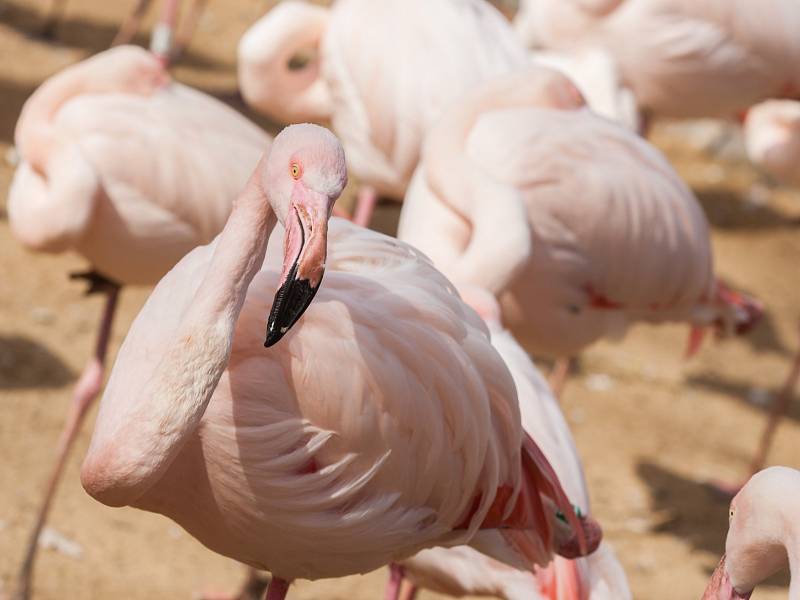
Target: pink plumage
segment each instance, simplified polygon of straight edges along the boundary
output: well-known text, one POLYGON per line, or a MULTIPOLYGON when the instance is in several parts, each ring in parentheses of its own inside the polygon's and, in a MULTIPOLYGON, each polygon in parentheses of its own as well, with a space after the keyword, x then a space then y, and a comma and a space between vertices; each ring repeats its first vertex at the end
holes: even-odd
POLYGON ((659 152, 638 136, 583 109, 581 97, 567 78, 545 68, 534 73, 523 73, 496 80, 453 105, 427 137, 423 158, 407 195, 400 224, 399 237, 421 249, 456 283, 469 283, 488 288, 501 299, 504 322, 528 349, 542 354, 570 356, 600 337, 619 337, 633 321, 686 321, 699 325, 717 324, 727 331, 752 321, 759 307, 742 296, 727 295, 714 278, 708 224, 694 196, 659 152))
POLYGON ((748 156, 754 164, 781 182, 793 185, 800 185, 800 102, 791 100, 769 100, 754 106, 747 113, 744 124, 745 139, 748 156))
POLYGON ((223 227, 232 202, 269 141, 269 136, 225 104, 172 80, 156 58, 140 48, 125 46, 109 50, 68 68, 46 81, 26 103, 16 129, 16 143, 22 159, 9 192, 8 211, 12 231, 29 248, 50 252, 74 250, 86 257, 103 275, 125 284, 153 284, 193 247, 209 242, 223 227))
MULTIPOLYGON (((331 577, 366 571, 433 545, 466 543, 488 520, 515 525, 503 530, 499 549, 508 552, 507 535, 524 544, 522 560, 546 563, 553 551, 572 551, 589 523, 576 520, 546 462, 532 465, 531 442, 524 451, 514 384, 505 365, 490 343, 486 328, 424 256, 406 244, 337 219, 326 225, 331 206, 345 184, 344 156, 335 138, 323 128, 305 125, 284 129, 240 196, 222 234, 210 245, 195 249, 161 280, 135 321, 121 349, 104 396, 82 477, 86 489, 105 504, 134 506, 170 516, 211 549, 285 579, 331 577), (302 318, 279 344, 265 351, 262 343, 266 314, 278 284, 313 266, 326 270, 325 280, 302 318), (328 255, 308 257, 307 250, 329 237, 328 255), (569 527, 556 517, 556 507, 568 511, 569 527), (270 236, 276 217, 287 229, 270 236), (298 222, 305 232, 299 247, 296 242, 298 222), (524 519, 538 505, 545 511, 524 519), (530 498, 530 506, 519 506, 520 498, 530 498)), ((274 303, 286 300, 280 291, 274 303)))
MULTIPOLYGON (((408 578, 418 586, 455 596, 476 595, 494 595, 509 600, 529 600, 535 598, 551 598, 555 600, 590 598, 594 600, 623 600, 631 597, 623 570, 605 541, 590 557, 571 560, 557 556, 551 564, 532 573, 511 568, 468 547, 428 549, 402 563, 408 578)), ((579 457, 571 434, 557 402, 543 377, 510 333, 501 326, 500 308, 493 296, 480 288, 467 287, 461 290, 465 301, 478 311, 489 327, 492 343, 511 372, 519 399, 523 428, 535 440, 557 473, 566 492, 583 514, 589 513, 588 494, 579 457)))
POLYGON ((618 64, 624 81, 631 87, 641 106, 652 114, 670 117, 732 117, 763 99, 800 96, 800 6, 795 0, 632 0, 524 0, 515 21, 517 29, 527 43, 548 49, 569 50, 598 46, 610 52, 618 64))

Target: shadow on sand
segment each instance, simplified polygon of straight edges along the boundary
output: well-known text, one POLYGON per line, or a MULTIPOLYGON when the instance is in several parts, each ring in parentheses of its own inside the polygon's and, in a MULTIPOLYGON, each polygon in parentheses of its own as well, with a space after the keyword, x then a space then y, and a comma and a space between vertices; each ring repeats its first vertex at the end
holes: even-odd
MULTIPOLYGON (((637 465, 637 472, 640 478, 647 486, 650 492, 651 510, 658 514, 666 514, 666 518, 653 528, 654 532, 672 535, 681 539, 691 545, 693 549, 707 552, 713 555, 716 561, 724 551, 728 525, 728 513, 726 504, 704 483, 689 479, 662 466, 645 460, 637 465)), ((789 575, 786 571, 770 578, 761 586, 780 587, 788 587, 789 575)), ((707 572, 711 575, 712 567, 707 572)))
POLYGON ((61 360, 46 348, 35 341, 15 335, 0 335, 0 390, 39 388, 56 388, 61 387, 73 380, 74 374, 61 360))

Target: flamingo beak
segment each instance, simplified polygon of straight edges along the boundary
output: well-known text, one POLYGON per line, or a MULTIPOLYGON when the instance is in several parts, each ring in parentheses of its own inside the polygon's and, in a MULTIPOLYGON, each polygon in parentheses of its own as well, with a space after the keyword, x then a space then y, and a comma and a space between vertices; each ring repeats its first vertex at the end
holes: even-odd
POLYGON ((712 576, 701 600, 748 600, 752 594, 752 590, 743 594, 737 591, 732 584, 726 568, 726 557, 724 554, 712 576))
POLYGON ((299 319, 311 303, 320 285, 324 272, 327 249, 327 236, 329 212, 329 198, 298 184, 293 194, 285 225, 284 252, 284 260, 279 284, 268 319, 265 346, 269 347, 277 343, 299 319))

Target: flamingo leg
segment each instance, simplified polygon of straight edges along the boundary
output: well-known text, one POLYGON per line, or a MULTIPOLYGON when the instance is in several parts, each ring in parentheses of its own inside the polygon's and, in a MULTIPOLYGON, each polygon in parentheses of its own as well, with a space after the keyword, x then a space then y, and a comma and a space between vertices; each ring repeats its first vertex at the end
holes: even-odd
POLYGON ((199 595, 200 600, 261 600, 264 596, 266 590, 270 580, 266 575, 248 566, 247 571, 247 576, 241 587, 235 594, 227 593, 205 592, 199 595))
POLYGON ((385 593, 385 600, 400 600, 401 587, 403 583, 405 569, 401 566, 393 563, 388 566, 390 571, 385 593))
POLYGON ((189 44, 207 4, 207 0, 191 0, 188 12, 176 36, 176 42, 173 51, 173 57, 177 57, 181 55, 189 44))
POLYGON ((371 221, 377 201, 377 191, 371 186, 361 186, 358 191, 356 207, 352 221, 358 225, 364 227, 368 227, 371 221))
POLYGON ((99 278, 92 280, 90 275, 90 293, 102 290, 107 296, 100 323, 94 354, 87 363, 73 390, 73 395, 66 419, 56 449, 56 460, 50 475, 34 526, 29 537, 23 561, 17 576, 16 590, 13 596, 14 600, 27 600, 30 596, 30 588, 38 543, 41 532, 45 523, 69 453, 86 414, 93 401, 99 393, 103 383, 104 364, 120 286, 104 280, 102 289, 99 278))
POLYGON ((289 582, 283 579, 273 576, 271 580, 265 596, 265 600, 284 600, 288 592, 289 582))
POLYGON ((132 12, 126 17, 112 42, 112 46, 122 45, 130 43, 139 30, 143 18, 151 4, 152 0, 137 0, 136 4, 132 12))
POLYGON ((406 579, 404 583, 401 587, 400 597, 399 600, 415 600, 418 594, 419 588, 413 583, 406 579))
POLYGON ((764 429, 756 452, 750 466, 750 476, 763 469, 780 419, 785 415, 790 405, 797 382, 800 377, 800 348, 798 348, 793 361, 792 366, 782 388, 772 404, 767 423, 764 429))
MULTIPOLYGON (((781 389, 771 405, 770 414, 761 436, 758 447, 749 466, 748 478, 763 469, 779 422, 785 415, 790 405, 797 382, 800 377, 800 348, 798 348, 793 360, 789 373, 781 389)), ((717 481, 710 482, 711 489, 726 499, 730 499, 737 494, 747 481, 747 479, 734 484, 717 481)))
POLYGON ((150 44, 150 50, 162 63, 165 67, 169 65, 173 57, 175 25, 177 21, 179 5, 178 0, 164 0, 161 16, 159 20, 155 25, 152 32, 150 44))
POLYGON ((574 363, 573 357, 562 358, 556 359, 548 378, 548 382, 555 397, 560 400, 563 391, 574 363))

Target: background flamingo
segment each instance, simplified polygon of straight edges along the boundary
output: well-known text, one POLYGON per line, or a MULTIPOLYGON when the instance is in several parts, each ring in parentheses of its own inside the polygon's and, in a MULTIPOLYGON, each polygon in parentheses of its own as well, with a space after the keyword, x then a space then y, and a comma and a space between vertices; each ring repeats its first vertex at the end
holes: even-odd
MULTIPOLYGON (((467 595, 493 595, 509 600, 519 600, 543 597, 551 598, 586 597, 596 600, 624 600, 631 597, 624 572, 608 544, 604 541, 591 556, 572 560, 557 556, 549 566, 534 573, 512 569, 468 547, 463 546, 449 549, 437 548, 425 550, 402 563, 405 575, 417 586, 459 597, 467 595)), ((489 328, 492 344, 509 368, 517 390, 524 429, 537 443, 558 475, 566 492, 583 514, 589 514, 589 497, 579 456, 569 429, 556 400, 543 377, 510 333, 502 327, 500 306, 490 293, 479 288, 468 287, 461 290, 463 299, 478 312, 489 328)))
POLYGON ((779 181, 793 185, 800 185, 800 102, 789 100, 770 100, 754 106, 747 113, 744 124, 745 138, 748 156, 754 164, 779 181))
POLYGON ((16 128, 16 144, 22 160, 9 191, 8 212, 12 233, 30 249, 46 252, 76 251, 91 263, 89 292, 103 292, 107 297, 94 353, 76 385, 68 416, 58 446, 55 465, 30 539, 18 581, 18 596, 27 598, 37 542, 69 450, 85 414, 102 385, 104 361, 120 284, 153 284, 191 248, 209 242, 224 225, 233 199, 271 138, 239 114, 209 96, 172 81, 156 57, 137 47, 118 47, 70 67, 46 81, 25 104, 16 128))
POLYGON ((800 471, 785 467, 771 467, 754 475, 731 502, 729 514, 730 524, 727 536, 725 552, 704 593, 703 600, 726 600, 747 599, 758 584, 773 574, 788 567, 792 577, 788 598, 794 600, 800 597, 798 585, 800 578, 800 544, 798 536, 800 517, 796 500, 800 492, 800 471))
POLYGON ((447 103, 482 81, 528 63, 526 52, 501 14, 484 0, 388 0, 376 3, 370 0, 339 0, 332 6, 326 20, 321 10, 280 5, 265 15, 242 39, 239 56, 239 71, 246 100, 275 119, 290 116, 270 99, 261 100, 260 89, 269 94, 273 83, 287 82, 288 91, 301 87, 299 107, 311 109, 308 118, 330 115, 333 127, 346 149, 349 168, 363 184, 356 222, 367 223, 378 194, 402 199, 418 159, 423 136, 447 103), (311 58, 302 74, 290 71, 286 61, 300 52, 311 58), (285 36, 268 35, 279 30, 304 31, 305 35, 285 36), (324 80, 324 89, 315 78, 319 75, 324 80), (314 101, 309 107, 305 102, 313 97, 314 101))
POLYGON ((523 0, 515 20, 517 31, 528 44, 555 50, 571 50, 588 47, 599 47, 609 51, 619 66, 623 79, 632 89, 642 108, 652 115, 668 117, 734 117, 754 104, 769 98, 791 98, 800 96, 800 74, 796 66, 800 60, 800 47, 795 43, 800 35, 800 6, 793 0, 770 0, 756 4, 747 0, 713 0, 705 2, 678 0, 523 0))
POLYGON ((446 280, 416 251, 398 241, 336 220, 326 227, 332 206, 346 182, 344 155, 336 137, 318 126, 298 125, 283 130, 240 196, 218 240, 189 254, 159 283, 126 337, 108 384, 82 474, 83 486, 97 499, 114 507, 128 504, 169 516, 212 550, 275 574, 268 597, 283 598, 292 579, 330 577, 369 570, 430 545, 467 543, 482 525, 491 529, 507 523, 500 540, 513 540, 517 561, 546 563, 553 551, 573 556, 596 547, 598 530, 589 520, 576 518, 553 472, 532 440, 523 440, 512 379, 478 318, 463 305, 446 280), (275 349, 263 349, 266 312, 267 346, 287 336, 275 349), (287 229, 269 238, 277 218, 287 229), (271 267, 284 247, 281 272, 271 267), (564 511, 569 525, 558 518, 557 508, 564 511), (340 377, 343 364, 352 376, 340 377), (310 304, 307 314, 287 333, 310 304), (584 527, 590 539, 582 545, 584 527))

